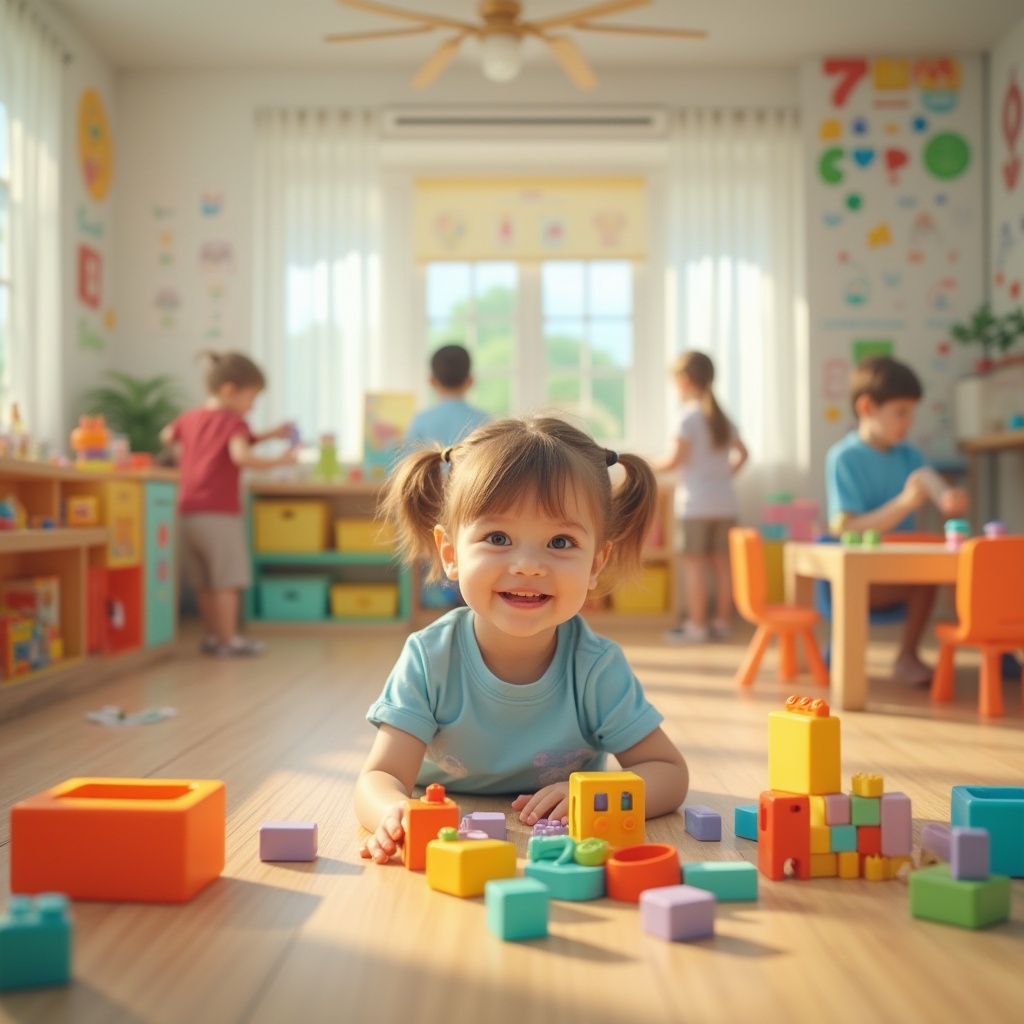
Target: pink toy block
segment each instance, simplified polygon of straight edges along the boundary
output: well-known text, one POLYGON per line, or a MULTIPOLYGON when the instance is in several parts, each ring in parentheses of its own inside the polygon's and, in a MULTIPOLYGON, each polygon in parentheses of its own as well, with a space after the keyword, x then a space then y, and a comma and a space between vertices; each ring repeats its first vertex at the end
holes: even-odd
POLYGON ((922 861, 926 860, 924 855, 929 855, 932 862, 936 860, 948 862, 950 858, 951 830, 949 825, 945 823, 928 822, 922 828, 920 838, 922 853, 922 861))
POLYGON ((902 792, 883 793, 880 799, 881 840, 881 855, 888 857, 911 855, 913 847, 911 800, 902 792))
POLYGON ((851 821, 851 806, 848 794, 835 793, 837 794, 827 794, 823 796, 825 812, 825 825, 849 825, 851 821))
POLYGON ((817 530, 819 519, 819 507, 816 502, 805 500, 797 500, 786 504, 768 504, 764 506, 761 518, 763 522, 784 525, 788 528, 789 539, 796 541, 812 541, 817 530))
POLYGON ((715 897, 711 892, 688 885, 683 884, 644 890, 639 897, 641 929, 646 933, 668 941, 686 941, 713 936, 714 928, 715 897))
POLYGON ((951 829, 950 838, 950 855, 949 860, 950 874, 953 879, 968 881, 987 881, 990 876, 990 836, 987 829, 981 828, 956 826, 951 829))
POLYGON ((462 817, 459 830, 468 832, 475 831, 484 832, 490 838, 503 841, 507 841, 507 829, 505 813, 499 812, 493 812, 475 811, 462 817))
POLYGON ((684 819, 686 831, 697 839, 703 841, 721 841, 722 825, 720 815, 709 807, 698 805, 691 805, 684 808, 684 819))
POLYGON ((318 825, 313 822, 267 822, 262 825, 259 832, 260 860, 265 861, 311 861, 316 859, 318 846, 318 825))

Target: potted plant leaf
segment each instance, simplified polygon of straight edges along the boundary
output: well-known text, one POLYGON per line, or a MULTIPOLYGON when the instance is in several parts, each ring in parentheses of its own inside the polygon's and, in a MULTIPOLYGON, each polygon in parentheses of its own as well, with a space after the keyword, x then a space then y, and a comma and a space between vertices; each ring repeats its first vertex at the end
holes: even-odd
POLYGON ((978 308, 967 322, 953 325, 951 329, 951 336, 961 344, 981 346, 981 358, 975 361, 975 370, 979 373, 987 373, 994 367, 994 354, 1004 355, 1024 333, 1024 308, 1019 308, 1001 316, 993 314, 989 303, 985 302, 978 308))
POLYGON ((131 451, 156 454, 161 451, 160 430, 180 413, 185 403, 185 397, 177 380, 170 375, 161 375, 150 378, 140 378, 114 371, 104 374, 109 383, 92 389, 83 396, 84 410, 90 414, 102 414, 109 429, 127 437, 131 451))

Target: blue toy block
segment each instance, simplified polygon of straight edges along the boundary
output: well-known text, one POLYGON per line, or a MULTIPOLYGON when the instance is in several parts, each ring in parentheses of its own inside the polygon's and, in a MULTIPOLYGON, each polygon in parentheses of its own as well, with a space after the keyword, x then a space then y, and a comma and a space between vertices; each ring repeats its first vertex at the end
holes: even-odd
POLYGON ((986 881, 990 876, 990 837, 987 829, 955 826, 951 829, 949 866, 951 878, 959 880, 986 881))
POLYGON ((1024 878, 1024 787, 954 786, 951 795, 951 825, 987 829, 990 835, 991 849, 990 869, 992 874, 1024 878))
POLYGON ((547 936, 549 900, 549 892, 546 886, 532 878, 512 878, 487 881, 485 885, 486 918, 489 929, 498 937, 506 941, 540 938, 547 936))
POLYGON ((758 805, 756 804, 739 805, 734 808, 734 830, 737 837, 757 842, 757 828, 758 805))
POLYGON ((9 904, 9 914, 0 917, 0 991, 20 988, 62 985, 69 983, 70 975, 73 924, 68 911, 69 899, 62 894, 47 893, 37 896, 11 896, 9 904))
POLYGON ((721 818, 719 814, 710 808, 699 805, 692 805, 684 808, 685 830, 700 841, 721 841, 721 818))
POLYGON ((757 870, 756 866, 745 861, 738 862, 708 862, 692 863, 683 865, 683 883, 713 893, 719 901, 741 901, 756 900, 758 896, 757 870))
POLYGON ((852 852, 857 850, 857 826, 849 824, 830 826, 830 852, 834 853, 845 852, 852 852))

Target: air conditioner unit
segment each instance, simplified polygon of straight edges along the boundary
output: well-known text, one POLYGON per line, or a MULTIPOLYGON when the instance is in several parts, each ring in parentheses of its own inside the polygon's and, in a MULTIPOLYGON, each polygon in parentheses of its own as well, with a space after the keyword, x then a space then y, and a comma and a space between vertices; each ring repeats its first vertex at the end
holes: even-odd
POLYGON ((389 109, 382 112, 381 127, 383 136, 392 139, 439 139, 443 138, 506 139, 608 139, 631 140, 664 138, 668 131, 668 112, 663 109, 640 107, 596 108, 578 107, 554 108, 438 108, 414 107, 389 109))

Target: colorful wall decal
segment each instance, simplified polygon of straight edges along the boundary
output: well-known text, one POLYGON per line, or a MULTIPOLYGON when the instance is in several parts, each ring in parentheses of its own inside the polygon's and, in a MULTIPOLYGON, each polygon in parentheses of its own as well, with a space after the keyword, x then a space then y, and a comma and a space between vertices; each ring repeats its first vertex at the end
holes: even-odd
POLYGON ((894 342, 890 339, 855 339, 852 343, 852 361, 855 366, 865 359, 878 356, 892 356, 894 352, 894 342))
POLYGON ((112 183, 114 167, 114 145, 112 133, 104 105, 98 92, 91 88, 84 91, 80 97, 78 109, 77 136, 80 165, 88 193, 96 202, 101 202, 106 198, 112 183))
POLYGON ((77 273, 78 291, 78 297, 81 304, 93 309, 99 309, 102 297, 102 257, 99 251, 89 246, 80 245, 78 249, 77 273))

